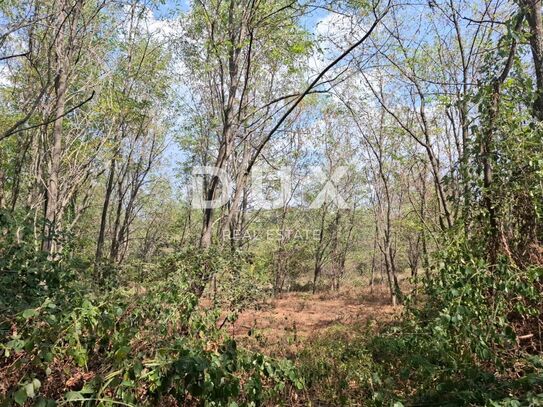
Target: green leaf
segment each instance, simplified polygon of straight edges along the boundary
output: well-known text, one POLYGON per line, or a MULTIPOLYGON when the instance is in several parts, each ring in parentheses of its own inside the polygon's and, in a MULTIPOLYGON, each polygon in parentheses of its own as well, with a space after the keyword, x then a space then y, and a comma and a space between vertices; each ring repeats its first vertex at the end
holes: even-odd
POLYGON ((33 384, 31 383, 28 384, 24 386, 26 393, 28 397, 33 398, 35 397, 35 393, 33 384))
POLYGON ((34 378, 32 382, 33 388, 34 386, 34 391, 38 392, 41 386, 41 382, 38 379, 34 378))
POLYGON ((83 395, 79 392, 71 391, 65 394, 65 397, 66 401, 75 401, 84 399, 83 395))
POLYGON ((88 395, 96 393, 95 392, 95 390, 91 384, 88 383, 83 386, 79 393, 88 395))
POLYGON ((34 309, 26 309, 22 314, 23 318, 28 320, 29 319, 38 315, 38 312, 34 309))
POLYGON ((26 401, 28 397, 27 394, 25 387, 21 388, 14 394, 14 399, 17 404, 23 406, 26 401))

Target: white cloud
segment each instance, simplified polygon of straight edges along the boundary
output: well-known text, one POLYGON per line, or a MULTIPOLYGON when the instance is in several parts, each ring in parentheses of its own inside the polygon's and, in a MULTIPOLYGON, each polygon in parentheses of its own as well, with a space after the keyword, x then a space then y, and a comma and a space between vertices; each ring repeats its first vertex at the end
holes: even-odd
POLYGON ((12 83, 10 78, 9 77, 8 70, 6 66, 0 66, 0 88, 7 87, 11 86, 12 83))
POLYGON ((165 39, 173 35, 180 33, 182 29, 178 19, 169 19, 171 18, 157 19, 151 10, 148 10, 146 14, 145 21, 148 29, 150 33, 155 34, 160 38, 164 38, 165 39))
POLYGON ((324 39, 328 48, 335 48, 342 45, 344 46, 348 46, 358 39, 356 23, 353 21, 353 17, 341 14, 333 13, 329 13, 319 21, 316 26, 315 33, 318 37, 324 39))
MULTIPOLYGON (((365 30, 360 25, 355 16, 350 16, 331 12, 327 14, 316 23, 314 33, 318 46, 308 62, 310 68, 313 73, 317 73, 321 71, 335 58, 343 51, 351 46, 356 42, 365 34, 365 30)), ((334 76, 340 68, 339 67, 328 75, 329 78, 334 76)))

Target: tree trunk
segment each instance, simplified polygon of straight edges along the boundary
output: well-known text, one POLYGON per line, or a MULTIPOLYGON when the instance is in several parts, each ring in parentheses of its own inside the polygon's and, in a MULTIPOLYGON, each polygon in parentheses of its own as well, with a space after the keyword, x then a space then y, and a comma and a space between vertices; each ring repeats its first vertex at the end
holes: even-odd
POLYGON ((104 242, 105 240, 105 233, 107 222, 107 217, 112 193, 114 184, 116 161, 116 157, 117 153, 115 153, 111 160, 107 184, 105 193, 104 202, 102 208, 100 227, 96 250, 95 261, 95 272, 97 272, 99 267, 100 262, 102 258, 104 242))
POLYGON ((327 207, 323 206, 322 210, 321 225, 320 223, 319 241, 315 253, 315 260, 314 269, 313 282, 312 293, 314 294, 316 293, 317 281, 322 269, 323 248, 322 247, 324 239, 324 229, 326 213, 326 208, 327 207))
POLYGON ((55 102, 53 113, 55 119, 53 123, 52 146, 49 158, 48 169, 48 180, 46 190, 45 227, 43 250, 51 254, 55 253, 57 249, 57 245, 55 241, 55 235, 57 232, 57 215, 59 200, 59 178, 62 150, 62 135, 63 115, 65 110, 68 72, 67 55, 63 25, 67 17, 63 1, 58 1, 57 24, 58 30, 55 45, 55 61, 56 65, 55 92, 55 102))
POLYGON ((543 120, 543 26, 541 13, 542 5, 542 0, 522 0, 521 3, 529 25, 530 27, 530 43, 534 65, 535 75, 536 75, 537 93, 536 99, 534 103, 534 114, 539 120, 543 120))

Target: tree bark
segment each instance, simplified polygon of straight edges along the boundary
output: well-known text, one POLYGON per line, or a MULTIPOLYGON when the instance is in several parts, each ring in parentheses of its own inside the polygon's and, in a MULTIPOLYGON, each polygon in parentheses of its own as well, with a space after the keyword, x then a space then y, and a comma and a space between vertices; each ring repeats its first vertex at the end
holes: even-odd
POLYGON ((534 65, 534 69, 536 77, 537 93, 533 108, 535 117, 539 120, 543 120, 543 26, 541 13, 542 5, 542 0, 521 0, 521 4, 530 28, 530 43, 534 65))
POLYGON ((68 80, 68 55, 65 42, 64 26, 67 15, 64 2, 59 0, 58 4, 56 25, 58 28, 54 49, 55 48, 56 75, 54 88, 56 97, 53 112, 55 119, 53 123, 52 144, 48 165, 48 180, 46 190, 46 194, 45 221, 43 250, 51 254, 55 253, 57 249, 55 238, 57 231, 57 215, 59 200, 59 177, 62 149, 62 135, 63 115, 66 103, 66 95, 68 80))
POLYGON ((109 206, 113 189, 115 176, 116 158, 117 152, 115 152, 111 160, 108 178, 102 210, 101 217, 99 233, 97 243, 95 259, 95 272, 98 272, 99 264, 102 258, 104 242, 105 242, 105 234, 107 223, 107 217, 109 209, 109 206))

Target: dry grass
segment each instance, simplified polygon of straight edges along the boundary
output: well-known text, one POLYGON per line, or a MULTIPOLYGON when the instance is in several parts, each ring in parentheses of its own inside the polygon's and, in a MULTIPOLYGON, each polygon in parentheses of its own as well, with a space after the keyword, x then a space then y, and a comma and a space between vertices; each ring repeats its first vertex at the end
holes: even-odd
POLYGON ((259 305, 258 309, 249 309, 241 313, 235 323, 225 326, 229 333, 239 341, 243 346, 270 354, 283 354, 293 352, 310 338, 333 326, 344 325, 367 325, 388 323, 401 312, 401 307, 391 307, 387 286, 375 286, 372 293, 369 287, 359 288, 345 288, 337 292, 318 293, 314 295, 307 293, 288 293, 259 305))

